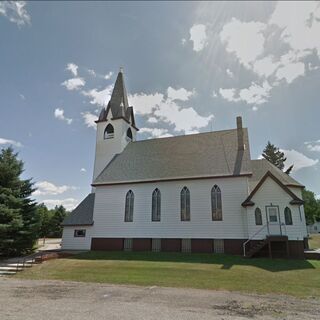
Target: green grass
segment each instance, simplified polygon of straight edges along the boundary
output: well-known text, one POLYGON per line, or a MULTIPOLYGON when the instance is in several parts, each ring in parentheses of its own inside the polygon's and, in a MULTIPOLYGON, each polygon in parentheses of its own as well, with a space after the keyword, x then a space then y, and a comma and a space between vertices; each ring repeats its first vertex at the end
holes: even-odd
POLYGON ((310 249, 316 249, 320 248, 320 234, 311 234, 309 240, 309 245, 310 249))
POLYGON ((89 252, 76 255, 72 258, 52 260, 36 266, 17 275, 15 277, 33 279, 53 279, 90 282, 152 286, 182 287, 250 292, 265 294, 269 293, 286 294, 301 297, 307 297, 312 296, 320 298, 320 261, 268 259, 245 259, 241 257, 215 254, 152 253, 125 252, 89 252))

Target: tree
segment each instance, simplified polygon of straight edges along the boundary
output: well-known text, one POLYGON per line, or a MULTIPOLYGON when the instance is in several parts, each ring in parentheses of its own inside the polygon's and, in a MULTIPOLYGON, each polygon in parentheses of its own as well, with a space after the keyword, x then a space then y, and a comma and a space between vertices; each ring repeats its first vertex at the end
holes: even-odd
POLYGON ((61 205, 60 206, 56 206, 52 211, 52 217, 50 223, 51 230, 50 231, 50 236, 53 237, 61 237, 62 235, 63 228, 61 225, 61 224, 67 215, 67 212, 65 208, 61 205))
POLYGON ((291 172, 294 166, 295 165, 292 165, 284 172, 288 175, 290 175, 291 172))
POLYGON ((26 253, 32 251, 38 236, 39 224, 39 217, 36 212, 35 207, 35 202, 30 197, 33 191, 33 184, 30 179, 22 180, 20 177, 23 171, 23 162, 17 159, 18 154, 14 153, 13 149, 11 147, 1 150, 0 157, 0 255, 14 255, 26 253))
POLYGON ((311 191, 304 189, 302 192, 302 197, 305 202, 304 207, 306 219, 307 224, 313 224, 315 220, 320 221, 320 200, 317 200, 314 193, 311 191))
POLYGON ((39 237, 43 238, 43 242, 45 243, 45 238, 49 236, 50 233, 52 228, 51 227, 52 212, 53 211, 49 210, 43 203, 37 206, 37 211, 40 218, 40 224, 39 233, 39 237))
POLYGON ((284 168, 284 162, 286 161, 285 154, 279 150, 276 146, 270 143, 270 141, 268 141, 267 145, 263 151, 262 156, 267 160, 273 164, 281 170, 285 169, 284 168))

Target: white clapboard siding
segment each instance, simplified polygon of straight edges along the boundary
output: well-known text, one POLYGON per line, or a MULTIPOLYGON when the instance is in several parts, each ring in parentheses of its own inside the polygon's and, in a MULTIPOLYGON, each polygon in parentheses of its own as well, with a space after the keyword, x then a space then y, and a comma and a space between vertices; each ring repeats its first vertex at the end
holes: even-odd
POLYGON ((241 203, 247 198, 247 178, 242 176, 237 178, 209 179, 174 181, 106 186, 97 187, 95 191, 94 223, 92 237, 98 237, 111 238, 115 237, 128 238, 208 238, 234 239, 247 237, 246 210, 242 208, 241 203), (211 206, 211 188, 216 184, 220 187, 222 194, 223 221, 212 221, 211 206), (180 221, 180 191, 185 185, 190 189, 191 209, 191 221, 180 221), (152 192, 157 187, 161 193, 161 222, 151 222, 151 214, 152 192), (128 190, 132 190, 134 194, 134 203, 133 222, 124 222, 125 197, 128 190))
MULTIPOLYGON (((290 205, 290 201, 292 200, 291 196, 287 193, 275 182, 270 178, 268 178, 253 197, 252 201, 256 204, 252 207, 247 207, 248 227, 249 237, 255 234, 263 226, 259 225, 255 225, 255 210, 258 206, 261 209, 263 225, 266 225, 267 221, 266 212, 266 206, 272 205, 279 206, 280 219, 282 223, 285 223, 284 211, 285 207, 289 207, 291 209, 293 225, 286 225, 282 227, 283 235, 287 235, 290 240, 303 240, 307 235, 303 206, 300 206, 301 216, 299 210, 299 206, 295 205, 290 205)), ((256 239, 261 239, 265 237, 267 233, 267 227, 254 238, 256 239)), ((295 187, 297 196, 301 197, 301 190, 299 195, 299 193, 295 187)))
POLYGON ((62 243, 61 246, 63 250, 90 250, 91 246, 91 237, 92 227, 90 226, 83 226, 71 227, 65 226, 63 229, 62 243), (85 237, 74 237, 74 230, 78 230, 81 229, 85 229, 86 233, 85 237))

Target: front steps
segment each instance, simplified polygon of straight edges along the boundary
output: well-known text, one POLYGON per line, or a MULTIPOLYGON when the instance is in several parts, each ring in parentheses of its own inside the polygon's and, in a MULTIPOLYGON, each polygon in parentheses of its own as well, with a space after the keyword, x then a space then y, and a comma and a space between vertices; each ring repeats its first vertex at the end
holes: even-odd
POLYGON ((268 244, 268 238, 258 241, 253 245, 250 248, 246 253, 246 258, 251 258, 256 254, 261 251, 261 250, 264 246, 268 244))
POLYGON ((28 260, 24 262, 26 263, 14 262, 0 262, 0 277, 3 276, 15 275, 16 273, 24 270, 24 269, 32 267, 32 265, 35 263, 31 260, 28 260))

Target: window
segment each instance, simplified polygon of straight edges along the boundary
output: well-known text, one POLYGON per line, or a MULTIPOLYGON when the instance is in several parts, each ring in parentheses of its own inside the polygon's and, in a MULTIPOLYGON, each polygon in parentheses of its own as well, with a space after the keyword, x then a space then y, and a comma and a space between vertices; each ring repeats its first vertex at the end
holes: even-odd
POLYGON ((128 128, 127 133, 127 138, 131 140, 132 140, 133 136, 132 137, 132 132, 131 128, 128 128))
POLYGON ((214 253, 224 253, 224 240, 222 239, 214 239, 213 241, 214 253))
POLYGON ((129 190, 126 195, 125 206, 125 222, 131 222, 133 221, 133 217, 134 199, 134 193, 131 191, 133 190, 129 190))
POLYGON ((278 223, 278 212, 277 207, 268 207, 267 210, 268 210, 269 222, 272 223, 278 223))
POLYGON ((155 252, 160 252, 161 250, 161 239, 159 238, 153 238, 152 241, 152 251, 155 252))
POLYGON ((291 209, 287 207, 286 207, 284 211, 285 219, 285 224, 287 225, 291 225, 293 224, 292 217, 291 209))
POLYGON ((74 237, 85 237, 86 233, 86 230, 84 229, 77 229, 79 230, 74 230, 74 237))
POLYGON ((188 188, 186 187, 184 187, 181 191, 181 221, 190 221, 190 192, 188 188))
POLYGON ((108 124, 104 132, 104 139, 109 139, 114 138, 114 129, 112 125, 110 124, 108 124))
POLYGON ((261 209, 257 207, 255 210, 255 224, 258 225, 262 225, 262 216, 261 209))
POLYGON ((124 241, 124 251, 132 251, 132 249, 133 239, 131 238, 125 238, 124 241))
POLYGON ((157 188, 153 191, 152 196, 152 221, 160 221, 161 217, 161 194, 159 189, 157 188))
POLYGON ((216 185, 215 184, 211 190, 211 198, 212 216, 212 220, 215 221, 222 221, 222 205, 221 192, 220 188, 216 185))

